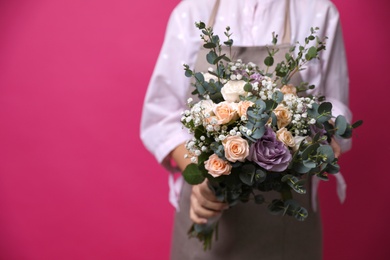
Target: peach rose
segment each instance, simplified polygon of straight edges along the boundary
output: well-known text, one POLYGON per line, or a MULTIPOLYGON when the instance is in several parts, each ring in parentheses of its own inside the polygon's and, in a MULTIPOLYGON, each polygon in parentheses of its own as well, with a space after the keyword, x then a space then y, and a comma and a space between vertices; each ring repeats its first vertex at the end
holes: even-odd
POLYGON ((225 156, 228 161, 233 162, 239 161, 244 162, 245 158, 249 155, 249 146, 247 141, 239 136, 228 136, 223 142, 224 149, 225 153, 225 156))
POLYGON ((215 154, 214 154, 210 156, 208 160, 204 162, 205 166, 205 168, 208 172, 208 173, 214 177, 218 177, 222 175, 229 175, 231 171, 232 167, 229 163, 229 162, 224 160, 220 158, 215 154))
POLYGON ((237 108, 235 104, 234 103, 224 102, 219 102, 214 108, 214 113, 218 120, 218 124, 226 124, 237 118, 237 108))
POLYGON ((279 129, 280 129, 286 126, 291 122, 292 116, 292 115, 288 108, 281 104, 280 104, 274 109, 273 113, 274 112, 277 118, 277 125, 279 129))
POLYGON ((295 147, 295 140, 291 132, 287 130, 287 129, 283 127, 284 128, 279 129, 276 133, 276 135, 277 139, 283 143, 287 146, 291 147, 295 147))
POLYGON ((253 102, 245 100, 246 101, 240 101, 238 104, 237 110, 238 114, 240 117, 244 115, 246 116, 247 110, 250 107, 254 104, 253 102))
POLYGON ((280 90, 283 94, 290 94, 297 95, 297 91, 296 87, 291 84, 286 84, 288 85, 284 85, 280 90))
POLYGON ((225 101, 232 102, 236 102, 240 101, 240 95, 243 96, 247 95, 247 93, 244 89, 246 82, 242 80, 229 80, 221 89, 221 93, 225 101))

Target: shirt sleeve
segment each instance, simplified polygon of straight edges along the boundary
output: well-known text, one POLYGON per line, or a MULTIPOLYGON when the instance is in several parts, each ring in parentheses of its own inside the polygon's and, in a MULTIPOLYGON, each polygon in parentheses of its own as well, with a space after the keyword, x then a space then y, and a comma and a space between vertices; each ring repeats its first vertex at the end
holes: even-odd
MULTIPOLYGON (((349 81, 347 61, 339 15, 337 8, 329 0, 319 0, 312 2, 314 9, 312 14, 315 18, 311 20, 310 25, 314 27, 320 27, 319 36, 321 38, 326 36, 326 50, 321 52, 320 61, 310 61, 311 64, 314 63, 313 68, 309 68, 305 75, 311 78, 315 78, 320 81, 315 82, 316 87, 315 92, 320 95, 324 95, 327 101, 331 102, 333 106, 332 114, 336 117, 339 115, 343 115, 349 123, 352 119, 352 114, 349 108, 349 81), (315 74, 322 75, 318 78, 315 74)), ((343 152, 348 151, 351 147, 351 139, 337 138, 343 152)))
POLYGON ((183 63, 189 64, 193 63, 200 45, 199 40, 192 35, 195 27, 192 21, 189 25, 189 22, 192 18, 187 17, 186 2, 181 2, 173 11, 168 22, 163 45, 161 50, 146 92, 142 113, 140 135, 145 147, 154 155, 159 163, 163 164, 167 169, 172 170, 170 163, 169 153, 176 147, 187 140, 191 137, 183 127, 180 121, 181 114, 186 108, 186 101, 188 89, 190 85, 190 80, 184 74, 183 63))

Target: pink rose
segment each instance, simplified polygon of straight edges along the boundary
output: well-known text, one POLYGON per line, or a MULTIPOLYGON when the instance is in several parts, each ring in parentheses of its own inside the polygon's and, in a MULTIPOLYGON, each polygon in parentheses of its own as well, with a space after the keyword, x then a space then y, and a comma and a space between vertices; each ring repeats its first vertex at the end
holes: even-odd
POLYGON ((240 101, 238 104, 237 110, 238 114, 240 117, 244 115, 246 116, 247 110, 250 107, 254 104, 253 102, 245 100, 246 101, 240 101))
POLYGON ((239 161, 244 162, 245 158, 249 155, 249 146, 247 141, 239 136, 228 136, 223 142, 223 143, 225 154, 226 159, 230 161, 230 162, 234 162, 239 161))
POLYGON ((210 156, 208 160, 204 162, 205 166, 205 168, 208 172, 208 173, 214 177, 218 177, 222 175, 229 175, 231 171, 232 167, 229 163, 229 162, 224 160, 220 158, 215 154, 214 154, 210 156))
POLYGON ((237 114, 236 105, 235 103, 223 102, 219 102, 214 108, 214 113, 218 120, 218 124, 220 125, 222 124, 226 124, 236 119, 238 115, 237 114))

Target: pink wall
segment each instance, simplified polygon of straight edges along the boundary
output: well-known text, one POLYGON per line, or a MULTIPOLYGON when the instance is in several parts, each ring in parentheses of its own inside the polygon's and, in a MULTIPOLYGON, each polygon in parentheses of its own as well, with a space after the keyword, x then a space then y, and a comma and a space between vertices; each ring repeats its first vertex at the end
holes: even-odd
MULTIPOLYGON (((135 3, 129 0, 71 0, 65 1, 22 0, 18 1, 0 1, 0 254, 0 259, 168 259, 173 210, 167 200, 167 183, 166 174, 143 147, 138 137, 141 107, 147 84, 161 45, 167 20, 170 12, 180 0, 173 0, 135 3)), ((382 132, 389 124, 384 119, 388 93, 386 80, 389 56, 385 44, 389 42, 389 35, 383 27, 390 6, 386 0, 369 1, 359 0, 352 1, 334 0, 341 13, 351 75, 351 107, 356 118, 365 119, 365 125, 357 131, 353 150, 342 157, 342 168, 348 182, 348 199, 344 205, 339 205, 334 192, 334 181, 321 186, 321 198, 325 237, 325 259, 384 259, 388 240, 390 211, 387 206, 389 196, 386 191, 390 177, 385 170, 385 163, 390 153, 390 141, 382 132), (374 124, 380 131, 373 132, 374 124)))

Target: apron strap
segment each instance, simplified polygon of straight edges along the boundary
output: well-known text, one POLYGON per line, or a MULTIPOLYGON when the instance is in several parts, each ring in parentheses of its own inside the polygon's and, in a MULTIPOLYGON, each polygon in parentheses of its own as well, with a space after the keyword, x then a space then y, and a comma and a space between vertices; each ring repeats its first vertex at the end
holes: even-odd
POLYGON ((284 31, 283 37, 282 39, 282 43, 285 44, 290 44, 291 42, 291 32, 290 15, 290 1, 288 0, 286 0, 285 18, 284 31))
POLYGON ((220 0, 216 0, 216 1, 213 8, 212 12, 209 19, 208 24, 207 26, 209 27, 213 27, 215 23, 216 14, 217 14, 219 8, 220 0))

